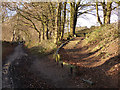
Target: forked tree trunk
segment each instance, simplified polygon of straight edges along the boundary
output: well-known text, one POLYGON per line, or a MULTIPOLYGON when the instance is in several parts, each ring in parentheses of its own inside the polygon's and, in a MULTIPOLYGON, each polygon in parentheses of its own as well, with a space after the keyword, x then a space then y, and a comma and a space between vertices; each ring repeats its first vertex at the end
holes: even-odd
POLYGON ((75 33, 75 31, 77 22, 77 18, 78 10, 80 3, 80 1, 78 1, 75 7, 74 17, 74 21, 73 32, 73 36, 75 33))
POLYGON ((74 2, 71 2, 70 5, 70 34, 72 37, 75 33, 76 26, 77 22, 77 19, 78 9, 80 5, 80 1, 77 1, 76 5, 75 2, 75 0, 74 1, 74 2))
POLYGON ((101 3, 103 9, 103 13, 104 21, 103 19, 104 23, 105 24, 110 24, 111 13, 112 9, 112 2, 107 1, 107 4, 105 4, 105 1, 101 3))

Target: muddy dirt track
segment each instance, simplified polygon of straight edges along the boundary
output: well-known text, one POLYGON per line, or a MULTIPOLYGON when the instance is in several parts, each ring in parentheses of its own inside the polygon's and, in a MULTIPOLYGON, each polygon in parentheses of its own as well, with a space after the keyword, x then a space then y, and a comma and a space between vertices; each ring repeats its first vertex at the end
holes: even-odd
POLYGON ((50 59, 51 55, 50 55, 46 57, 37 58, 36 56, 33 56, 26 53, 22 46, 23 45, 18 45, 15 49, 13 54, 10 55, 7 59, 4 65, 3 66, 3 88, 71 88, 80 87, 81 89, 81 86, 75 84, 75 83, 72 79, 72 77, 70 73, 70 68, 66 66, 65 65, 62 69, 61 65, 57 65, 55 61, 51 60, 50 59))
POLYGON ((44 80, 41 80, 41 77, 40 79, 36 77, 35 77, 34 73, 30 72, 30 68, 32 64, 32 60, 24 50, 22 45, 18 45, 14 50, 14 54, 13 52, 10 56, 8 56, 6 61, 4 65, 3 64, 3 68, 2 73, 3 71, 2 78, 2 87, 5 88, 33 88, 37 87, 39 88, 46 87, 44 88, 50 87, 52 86, 46 85, 46 84, 44 80))

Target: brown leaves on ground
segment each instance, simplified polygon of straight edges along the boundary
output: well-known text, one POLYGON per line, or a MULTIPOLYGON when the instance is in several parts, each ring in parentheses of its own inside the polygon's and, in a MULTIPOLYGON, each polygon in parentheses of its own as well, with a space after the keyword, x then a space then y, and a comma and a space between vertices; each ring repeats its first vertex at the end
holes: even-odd
MULTIPOLYGON (((7 56, 11 54, 13 52, 15 47, 16 47, 17 43, 15 43, 3 41, 2 44, 2 60, 4 60, 5 60, 7 56)), ((2 62, 4 63, 5 61, 2 62)))
POLYGON ((22 57, 21 59, 17 60, 14 61, 10 69, 10 72, 12 76, 13 80, 14 83, 15 81, 14 85, 15 83, 15 88, 53 88, 53 86, 52 86, 46 82, 45 81, 43 78, 36 77, 38 76, 36 74, 38 73, 34 73, 30 72, 30 69, 29 71, 31 64, 32 61, 30 57, 24 57, 26 56, 22 57), (15 64, 18 63, 20 64, 15 64))
POLYGON ((75 47, 73 47, 72 46, 73 45, 67 45, 62 48, 64 49, 61 49, 59 53, 60 53, 62 60, 74 65, 78 66, 77 73, 77 77, 82 78, 88 79, 91 78, 91 82, 92 80, 95 84, 93 86, 84 84, 80 81, 82 80, 78 80, 77 83, 82 84, 86 87, 96 88, 115 88, 120 87, 119 85, 118 87, 118 82, 119 76, 118 78, 119 69, 119 65, 120 63, 118 62, 120 57, 117 52, 118 52, 118 46, 116 46, 117 44, 117 40, 115 43, 115 41, 107 47, 105 52, 107 52, 102 54, 101 52, 103 52, 100 48, 93 52, 90 51, 93 49, 94 49, 96 44, 87 46, 88 45, 84 46, 83 45, 84 40, 79 37, 78 36, 75 40, 70 43, 71 44, 73 43, 75 47), (79 43, 75 44, 74 42, 77 40, 78 41, 79 39, 79 43), (113 53, 112 54, 112 56, 108 54, 105 53, 113 53), (107 57, 104 56, 107 55, 107 57), (104 57, 106 58, 101 58, 104 57), (115 44, 115 48, 114 46, 115 44))

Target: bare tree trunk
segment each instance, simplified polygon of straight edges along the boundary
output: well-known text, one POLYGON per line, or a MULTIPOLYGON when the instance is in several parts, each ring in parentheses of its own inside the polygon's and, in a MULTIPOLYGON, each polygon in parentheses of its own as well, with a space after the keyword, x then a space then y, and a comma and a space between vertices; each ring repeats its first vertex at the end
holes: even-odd
POLYGON ((103 8, 104 21, 104 24, 110 24, 110 20, 112 8, 112 2, 107 1, 107 6, 105 3, 105 0, 104 0, 103 4, 102 2, 101 4, 103 8))
POLYGON ((63 17, 64 19, 63 20, 61 33, 61 40, 62 40, 64 35, 64 31, 66 19, 66 6, 67 2, 64 2, 64 6, 63 17))
POLYGON ((41 30, 41 43, 43 40, 43 30, 41 30))
POLYGON ((59 10, 58 19, 58 41, 60 41, 61 35, 61 24, 62 26, 61 19, 61 14, 62 6, 62 2, 60 2, 59 10))
POLYGON ((102 26, 102 21, 101 23, 100 17, 98 11, 98 2, 96 2, 96 7, 97 19, 101 26, 102 26))
POLYGON ((61 2, 59 2, 57 8, 56 14, 57 14, 55 21, 56 26, 55 27, 55 32, 54 43, 57 43, 59 40, 59 36, 60 32, 59 34, 61 26, 60 25, 61 21, 60 23, 61 17, 61 2))
POLYGON ((104 2, 101 2, 101 5, 103 9, 103 24, 105 24, 106 20, 106 14, 107 10, 105 2, 105 0, 102 1, 104 2))
MULTIPOLYGON (((77 21, 77 13, 75 13, 74 17, 74 21, 73 30, 73 36, 75 34, 75 30, 77 21)), ((76 12, 78 11, 74 11, 76 12)))
POLYGON ((73 32, 73 36, 75 33, 75 31, 77 22, 77 18, 78 10, 80 3, 79 1, 78 1, 75 7, 74 17, 74 21, 73 32))
POLYGON ((44 24, 42 22, 42 26, 43 28, 41 32, 41 40, 42 42, 45 38, 44 37, 44 24))
POLYGON ((110 24, 110 20, 112 8, 111 9, 112 5, 112 2, 107 2, 107 9, 106 22, 104 23, 109 24, 110 24))
POLYGON ((48 34, 49 29, 48 31, 48 25, 45 24, 44 26, 45 28, 45 33, 44 34, 45 40, 48 40, 49 39, 48 34))
POLYGON ((67 20, 67 31, 68 37, 70 33, 69 32, 69 20, 67 20))
POLYGON ((50 28, 50 36, 53 40, 55 37, 54 38, 55 34, 55 9, 52 4, 51 1, 49 6, 50 14, 52 16, 51 19, 51 24, 52 24, 50 28), (52 36, 51 37, 51 35, 52 35, 52 36))
POLYGON ((15 30, 13 28, 13 37, 12 41, 15 41, 15 30))
POLYGON ((70 33, 73 37, 74 31, 74 16, 75 6, 75 2, 71 2, 70 5, 70 33))
POLYGON ((39 42, 41 42, 41 33, 39 33, 39 42))

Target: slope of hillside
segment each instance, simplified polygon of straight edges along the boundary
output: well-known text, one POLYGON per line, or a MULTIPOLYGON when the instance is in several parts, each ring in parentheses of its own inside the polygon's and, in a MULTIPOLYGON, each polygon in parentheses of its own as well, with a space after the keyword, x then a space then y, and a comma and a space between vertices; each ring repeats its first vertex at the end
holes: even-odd
POLYGON ((98 50, 100 51, 96 53, 96 56, 100 56, 102 58, 100 58, 103 63, 107 60, 110 59, 110 58, 118 55, 119 48, 118 43, 119 39, 118 41, 119 37, 118 39, 119 36, 118 27, 116 23, 113 24, 104 26, 105 27, 100 27, 92 32, 86 35, 86 37, 84 41, 83 46, 89 46, 88 49, 89 52, 96 52, 94 51, 98 50))
MULTIPOLYGON (((74 69, 75 74, 78 75, 79 78, 84 78, 88 80, 89 80, 90 77, 90 80, 97 84, 90 86, 86 85, 89 87, 109 87, 119 87, 118 83, 120 72, 120 62, 119 57, 120 59, 119 48, 119 34, 117 22, 113 24, 107 25, 102 27, 98 27, 91 30, 93 32, 88 33, 85 38, 86 39, 83 39, 80 37, 75 38, 75 39, 62 48, 59 53, 61 56, 61 60, 63 60, 63 61, 78 67, 77 69, 74 69), (73 48, 72 46, 73 44, 73 48), (76 42, 78 43, 75 43, 76 42)), ((80 81, 78 81, 78 83, 83 83, 80 81)))

